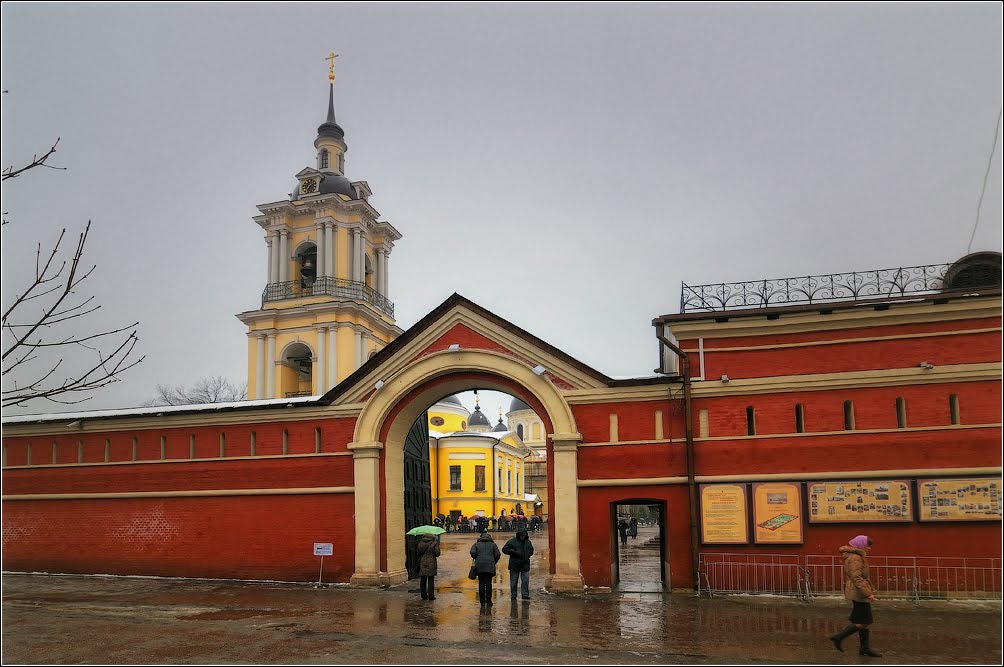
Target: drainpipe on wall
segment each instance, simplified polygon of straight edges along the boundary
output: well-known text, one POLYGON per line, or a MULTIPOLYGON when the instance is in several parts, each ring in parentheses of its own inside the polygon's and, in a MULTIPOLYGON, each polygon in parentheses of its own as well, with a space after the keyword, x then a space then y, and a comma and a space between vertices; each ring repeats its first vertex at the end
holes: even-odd
MULTIPOLYGON (((680 358, 684 392, 686 456, 689 502, 691 551, 692 563, 692 577, 695 590, 699 590, 699 539, 697 509, 697 493, 695 480, 694 449, 692 413, 691 376, 689 356, 665 336, 665 326, 661 322, 657 328, 657 338, 680 358)), ((660 372, 662 369, 662 359, 660 354, 660 372)))

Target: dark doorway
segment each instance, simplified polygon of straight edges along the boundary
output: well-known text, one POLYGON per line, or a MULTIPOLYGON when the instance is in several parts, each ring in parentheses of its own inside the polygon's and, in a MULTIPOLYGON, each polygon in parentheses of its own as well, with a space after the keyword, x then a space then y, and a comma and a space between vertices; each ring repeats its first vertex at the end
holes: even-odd
POLYGON ((616 589, 623 592, 662 592, 665 588, 665 564, 666 560, 664 532, 665 503, 661 501, 630 499, 611 504, 611 510, 614 532, 613 582, 616 589), (626 540, 622 541, 621 533, 617 526, 622 518, 628 525, 626 540))
MULTIPOLYGON (((428 413, 423 413, 412 426, 407 436, 404 448, 404 514, 406 531, 418 526, 432 523, 432 513, 429 444, 428 413)), ((410 578, 418 577, 418 560, 415 552, 416 540, 413 536, 406 536, 406 565, 410 578)))

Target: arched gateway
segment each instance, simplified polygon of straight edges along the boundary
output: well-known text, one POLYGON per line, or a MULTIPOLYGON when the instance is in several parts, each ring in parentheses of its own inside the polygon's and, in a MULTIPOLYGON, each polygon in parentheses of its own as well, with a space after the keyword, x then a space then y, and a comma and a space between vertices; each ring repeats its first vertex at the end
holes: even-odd
POLYGON ((578 590, 583 587, 578 549, 577 446, 581 440, 571 408, 549 378, 526 363, 501 352, 489 350, 448 350, 429 353, 398 369, 390 376, 365 383, 372 391, 357 420, 352 442, 348 446, 354 458, 355 514, 355 569, 351 580, 354 585, 394 584, 406 580, 404 537, 404 518, 400 511, 403 477, 404 447, 409 428, 428 406, 443 397, 473 388, 495 390, 514 394, 538 410, 548 429, 553 455, 549 457, 553 486, 550 538, 552 559, 549 587, 553 590, 578 590))

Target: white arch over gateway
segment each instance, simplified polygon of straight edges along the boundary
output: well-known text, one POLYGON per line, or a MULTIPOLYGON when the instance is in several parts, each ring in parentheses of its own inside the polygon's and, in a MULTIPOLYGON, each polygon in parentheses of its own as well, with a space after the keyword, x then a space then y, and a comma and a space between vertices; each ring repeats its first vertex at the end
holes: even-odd
POLYGON ((542 404, 554 431, 548 435, 553 444, 553 488, 551 512, 554 538, 552 554, 554 572, 548 585, 555 591, 575 591, 584 588, 580 567, 578 535, 577 448, 581 440, 572 411, 560 392, 546 376, 535 374, 527 364, 504 354, 485 350, 440 351, 424 356, 397 371, 365 402, 356 424, 352 442, 348 446, 354 458, 355 518, 355 566, 351 584, 365 586, 394 584, 406 581, 404 526, 400 494, 394 491, 403 488, 404 442, 411 425, 432 403, 444 396, 473 388, 470 373, 478 374, 477 387, 510 393, 512 388, 502 383, 492 384, 491 377, 506 379, 519 385, 542 404), (382 449, 385 463, 386 497, 380 497, 380 453, 382 449), (386 542, 386 570, 381 570, 381 539, 386 542), (381 507, 386 515, 386 532, 381 531, 381 507), (386 443, 379 436, 387 425, 386 443), (405 400, 396 414, 391 413, 405 400))

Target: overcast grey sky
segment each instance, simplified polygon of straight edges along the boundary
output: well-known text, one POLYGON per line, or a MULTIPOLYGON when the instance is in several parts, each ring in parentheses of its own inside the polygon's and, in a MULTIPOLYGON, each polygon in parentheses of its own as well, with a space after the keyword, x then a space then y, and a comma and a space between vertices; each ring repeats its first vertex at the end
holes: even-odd
MULTIPOLYGON (((375 208, 403 234, 390 259, 390 292, 401 328, 406 329, 456 291, 609 376, 649 375, 659 362, 651 318, 678 311, 681 282, 693 284, 950 262, 966 254, 1002 99, 1001 3, 889 4, 413 4, 2 4, 3 166, 20 164, 61 136, 56 162, 67 171, 34 171, 3 186, 3 305, 28 279, 33 243, 51 244, 63 225, 74 234, 94 220, 86 257, 99 265, 90 288, 103 305, 99 320, 113 326, 139 320, 143 364, 78 409, 129 407, 153 397, 155 384, 189 384, 210 374, 246 379, 246 331, 234 314, 258 307, 266 278, 266 250, 254 205, 287 197, 301 168, 313 164, 313 139, 327 109, 327 52, 337 52, 336 113, 348 145, 346 175, 371 184, 375 208)), ((1002 250, 1000 138, 972 250, 1002 250)), ((40 402, 27 412, 63 411, 40 402)), ((483 406, 494 422, 495 403, 483 406)))

